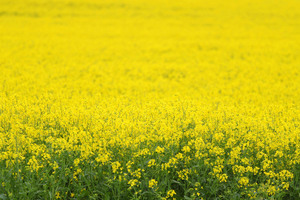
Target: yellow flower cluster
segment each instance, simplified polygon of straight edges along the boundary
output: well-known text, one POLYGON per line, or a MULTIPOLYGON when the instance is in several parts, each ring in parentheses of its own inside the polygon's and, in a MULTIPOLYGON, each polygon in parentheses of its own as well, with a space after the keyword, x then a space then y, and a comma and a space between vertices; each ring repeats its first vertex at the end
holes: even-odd
POLYGON ((153 188, 157 186, 158 182, 154 179, 151 179, 149 182, 149 188, 153 188))
POLYGON ((73 197, 80 199, 105 199, 110 196, 115 199, 138 199, 181 198, 185 197, 209 199, 221 194, 228 199, 236 198, 232 191, 236 191, 241 198, 283 198, 299 191, 300 163, 300 41, 299 35, 300 27, 299 1, 246 0, 236 1, 193 1, 126 0, 106 1, 82 0, 56 0, 52 2, 45 0, 12 1, 0 0, 0 176, 1 184, 0 193, 11 199, 66 199, 73 197), (27 195, 29 185, 37 190, 29 197, 16 195, 27 195))

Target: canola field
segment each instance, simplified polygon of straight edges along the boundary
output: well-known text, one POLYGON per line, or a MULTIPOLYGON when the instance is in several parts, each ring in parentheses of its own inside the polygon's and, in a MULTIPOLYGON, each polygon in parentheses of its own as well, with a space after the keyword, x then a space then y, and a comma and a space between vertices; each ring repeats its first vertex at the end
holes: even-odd
POLYGON ((300 0, 259 0, 222 1, 187 0, 183 1, 157 0, 0 0, 0 199, 113 199, 151 199, 166 200, 171 199, 202 200, 219 199, 300 199, 300 0))

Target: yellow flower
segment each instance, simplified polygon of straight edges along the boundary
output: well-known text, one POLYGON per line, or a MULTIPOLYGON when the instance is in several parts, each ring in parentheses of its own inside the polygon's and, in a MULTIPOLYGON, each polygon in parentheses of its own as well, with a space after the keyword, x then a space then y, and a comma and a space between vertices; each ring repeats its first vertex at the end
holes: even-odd
POLYGON ((218 177, 220 182, 227 182, 228 176, 227 174, 223 174, 218 177))
POLYGON ((60 193, 58 192, 56 192, 56 196, 55 194, 56 199, 60 199, 61 197, 60 198, 60 193))
POLYGON ((249 179, 247 177, 244 177, 240 178, 241 179, 237 182, 242 186, 247 186, 249 182, 249 179))
POLYGON ((150 159, 147 166, 150 167, 156 166, 155 165, 155 159, 151 159, 151 161, 150 159))
POLYGON ((156 187, 158 182, 154 179, 151 179, 149 182, 149 188, 153 188, 156 187))
POLYGON ((163 153, 164 151, 164 147, 157 146, 156 150, 154 151, 158 153, 163 153))
POLYGON ((183 152, 186 153, 190 152, 190 147, 188 146, 184 146, 182 149, 183 152))
POLYGON ((184 180, 188 180, 188 174, 190 173, 188 169, 184 169, 178 172, 177 173, 180 179, 184 180))
POLYGON ((80 163, 80 159, 78 158, 74 160, 74 165, 76 168, 79 164, 80 163))
POLYGON ((167 193, 167 197, 165 198, 173 197, 175 194, 176 196, 176 194, 175 190, 169 190, 167 193))
POLYGON ((139 181, 136 179, 132 179, 130 180, 129 180, 128 184, 130 185, 129 189, 130 189, 138 184, 139 181))
POLYGON ((111 164, 113 172, 114 173, 116 173, 119 168, 120 168, 121 164, 117 161, 115 162, 114 162, 111 164))
POLYGON ((59 168, 58 164, 55 160, 53 166, 53 170, 55 170, 59 168))

